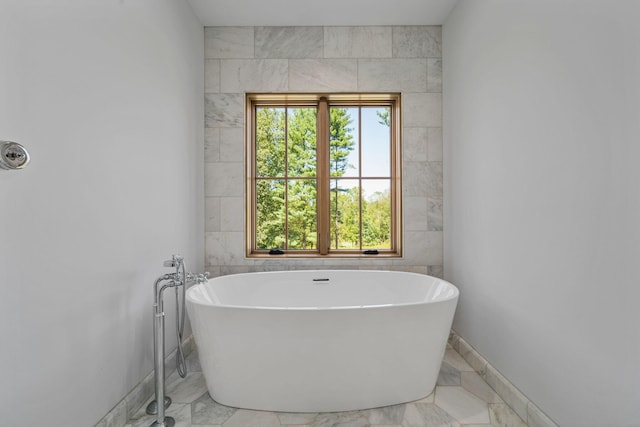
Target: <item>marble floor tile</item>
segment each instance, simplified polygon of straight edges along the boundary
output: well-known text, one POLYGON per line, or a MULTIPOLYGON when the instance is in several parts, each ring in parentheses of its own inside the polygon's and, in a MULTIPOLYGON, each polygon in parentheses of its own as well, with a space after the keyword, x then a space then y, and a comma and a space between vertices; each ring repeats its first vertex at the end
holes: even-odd
POLYGON ((362 411, 362 412, 368 419, 370 424, 375 425, 394 425, 401 424, 404 417, 405 409, 406 405, 402 404, 403 405, 396 405, 362 411))
POLYGON ((498 395, 476 372, 461 372, 461 384, 463 388, 488 403, 504 403, 502 399, 498 395))
POLYGON ((460 424, 454 418, 441 408, 434 404, 430 403, 417 403, 415 404, 407 404, 402 426, 407 427, 423 427, 427 426, 432 427, 460 427, 460 424))
POLYGON ((447 412, 462 424, 475 424, 489 423, 490 421, 487 403, 472 394, 461 387, 445 386, 437 386, 435 396, 435 404, 447 412))
POLYGON ((302 425, 308 425, 314 421, 318 415, 318 413, 278 413, 277 415, 280 421, 281 425, 293 425, 297 426, 302 425))
POLYGON ((409 402, 412 403, 434 403, 434 401, 435 393, 432 392, 431 394, 423 398, 413 402, 409 402))
POLYGON ((363 411, 348 411, 350 412, 328 413, 320 413, 310 425, 312 427, 369 427, 370 425, 369 421, 363 411))
POLYGON ((185 358, 185 360, 187 367, 187 372, 202 372, 202 370, 199 359, 197 351, 193 351, 190 355, 185 358))
POLYGON ((222 425, 234 415, 237 409, 235 408, 228 407, 215 402, 206 391, 203 395, 191 404, 191 417, 193 424, 198 425, 198 424, 203 425, 209 424, 218 425, 222 425))
POLYGON ((188 374, 185 378, 174 381, 166 386, 166 395, 171 397, 172 401, 178 403, 190 403, 202 396, 207 390, 204 375, 199 372, 193 372, 188 374))
POLYGON ((527 427, 527 424, 523 422, 521 418, 505 403, 498 403, 496 404, 489 404, 489 410, 491 422, 491 425, 498 427, 527 427))
POLYGON ((457 369, 447 363, 443 361, 441 367, 437 381, 437 386, 461 386, 461 372, 457 369))
MULTIPOLYGON (((191 421, 191 405, 187 404, 180 404, 172 403, 166 411, 165 415, 175 419, 175 427, 193 427, 191 421)), ((138 413, 139 418, 129 420, 129 424, 125 424, 125 427, 149 427, 157 419, 155 415, 149 415, 145 413, 144 409, 138 413)))
POLYGON ((468 371, 475 372, 475 371, 468 362, 465 361, 459 353, 452 348, 447 348, 445 351, 444 360, 442 360, 460 371, 468 371))
POLYGON ((276 414, 272 412, 238 409, 223 425, 223 427, 280 427, 280 422, 276 414))

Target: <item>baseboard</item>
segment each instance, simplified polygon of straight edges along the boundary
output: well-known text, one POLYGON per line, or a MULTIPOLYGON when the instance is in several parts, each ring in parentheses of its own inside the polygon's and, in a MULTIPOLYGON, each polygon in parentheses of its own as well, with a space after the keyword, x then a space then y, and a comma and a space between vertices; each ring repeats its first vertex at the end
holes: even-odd
MULTIPOLYGON (((116 405, 94 426, 96 427, 123 427, 127 422, 155 392, 154 370, 153 370, 141 381, 116 405)), ((166 373, 165 377, 168 378, 176 370, 174 362, 177 348, 165 358, 165 367, 166 373)), ((195 343, 192 335, 183 340, 183 353, 186 358, 195 348, 195 343)))
POLYGON ((530 427, 558 427, 558 425, 554 422, 506 378, 489 363, 470 345, 454 331, 452 330, 448 340, 450 344, 469 364, 522 420, 530 427))

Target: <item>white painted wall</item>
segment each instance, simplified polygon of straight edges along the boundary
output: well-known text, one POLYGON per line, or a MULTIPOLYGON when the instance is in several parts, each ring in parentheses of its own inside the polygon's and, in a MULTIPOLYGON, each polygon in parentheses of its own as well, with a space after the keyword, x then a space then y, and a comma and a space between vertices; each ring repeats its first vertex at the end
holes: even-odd
POLYGON ((508 0, 460 1, 444 25, 444 54, 445 276, 462 289, 454 329, 561 426, 637 426, 640 421, 640 267, 640 3, 634 1, 562 0, 531 0, 514 2, 508 0))
MULTIPOLYGON (((203 29, 185 1, 161 0, 1 0, 0 5, 0 138, 21 142, 31 151, 32 163, 25 171, 0 171, 0 340, 0 424, 10 426, 57 425, 86 427, 95 423, 153 369, 151 304, 153 279, 167 271, 161 262, 173 253, 183 253, 192 271, 204 268, 203 169, 203 29)), ((169 338, 168 350, 175 346, 175 338, 169 338)))

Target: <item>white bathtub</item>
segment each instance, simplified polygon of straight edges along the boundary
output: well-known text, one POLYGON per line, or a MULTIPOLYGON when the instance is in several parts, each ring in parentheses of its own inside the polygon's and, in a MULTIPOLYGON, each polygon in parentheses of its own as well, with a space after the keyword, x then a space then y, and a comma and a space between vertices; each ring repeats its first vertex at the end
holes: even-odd
POLYGON ((372 408, 416 400, 430 394, 435 386, 459 294, 457 288, 448 282, 428 276, 400 271, 296 271, 241 274, 217 277, 187 290, 187 307, 204 375, 210 395, 215 401, 232 407, 285 412, 330 412, 372 408))

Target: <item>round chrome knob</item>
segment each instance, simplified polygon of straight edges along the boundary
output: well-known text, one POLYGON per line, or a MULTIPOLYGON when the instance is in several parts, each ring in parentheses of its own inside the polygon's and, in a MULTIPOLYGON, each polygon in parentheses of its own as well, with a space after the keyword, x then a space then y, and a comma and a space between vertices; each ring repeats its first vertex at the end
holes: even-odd
POLYGON ((26 167, 30 160, 29 154, 25 147, 15 142, 5 141, 0 141, 0 168, 12 170, 13 169, 21 169, 26 167))

